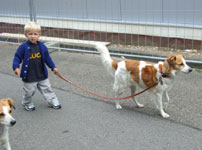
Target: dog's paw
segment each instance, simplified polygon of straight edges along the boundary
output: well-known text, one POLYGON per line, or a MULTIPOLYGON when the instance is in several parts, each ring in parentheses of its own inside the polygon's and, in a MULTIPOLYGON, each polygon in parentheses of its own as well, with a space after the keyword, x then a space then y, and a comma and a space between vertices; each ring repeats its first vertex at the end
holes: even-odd
POLYGON ((168 103, 166 101, 164 104, 164 109, 167 109, 168 105, 168 103))
POLYGON ((122 106, 120 104, 116 104, 116 109, 120 110, 121 108, 122 110, 122 106))
POLYGON ((161 113, 161 116, 164 118, 169 118, 170 117, 167 113, 163 112, 165 113, 161 113))
POLYGON ((145 106, 142 104, 138 103, 137 106, 139 108, 143 108, 145 106))

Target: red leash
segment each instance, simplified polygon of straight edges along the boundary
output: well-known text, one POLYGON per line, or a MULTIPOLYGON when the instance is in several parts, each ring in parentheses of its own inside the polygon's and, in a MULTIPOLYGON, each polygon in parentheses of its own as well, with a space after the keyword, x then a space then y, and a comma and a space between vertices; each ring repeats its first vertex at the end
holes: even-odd
POLYGON ((125 97, 117 98, 108 97, 97 94, 82 87, 74 83, 67 79, 58 72, 57 74, 56 72, 56 75, 65 81, 78 88, 86 92, 96 96, 99 97, 110 100, 122 100, 134 97, 143 93, 153 87, 157 85, 159 83, 156 83, 152 86, 147 88, 140 92, 132 95, 130 96, 125 97))

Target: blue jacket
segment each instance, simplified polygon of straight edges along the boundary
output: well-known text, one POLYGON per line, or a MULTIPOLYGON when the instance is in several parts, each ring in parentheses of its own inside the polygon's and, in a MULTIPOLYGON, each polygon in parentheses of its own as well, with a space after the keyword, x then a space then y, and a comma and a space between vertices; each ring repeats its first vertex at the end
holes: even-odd
MULTIPOLYGON (((27 42, 22 43, 18 48, 14 56, 13 63, 13 70, 17 69, 15 68, 20 68, 20 64, 23 62, 22 66, 21 71, 20 77, 24 79, 26 78, 28 70, 29 62, 29 52, 30 46, 29 41, 25 41, 27 42)), ((42 58, 43 67, 45 72, 46 77, 48 78, 48 72, 45 64, 47 64, 49 68, 53 69, 57 67, 55 65, 54 63, 49 55, 48 49, 42 42, 38 41, 38 46, 39 44, 40 51, 42 58)))

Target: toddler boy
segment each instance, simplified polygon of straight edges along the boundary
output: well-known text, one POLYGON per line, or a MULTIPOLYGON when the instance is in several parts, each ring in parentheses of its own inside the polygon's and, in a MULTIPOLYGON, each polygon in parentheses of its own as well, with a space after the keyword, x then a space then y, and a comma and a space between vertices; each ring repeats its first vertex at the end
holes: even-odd
POLYGON ((20 76, 22 78, 23 84, 23 89, 25 93, 23 97, 22 103, 25 109, 25 110, 29 111, 31 110, 35 110, 35 107, 32 101, 32 98, 36 91, 36 89, 38 89, 48 103, 50 107, 56 109, 60 109, 61 105, 51 87, 51 85, 48 79, 48 72, 46 66, 46 65, 55 73, 59 72, 58 71, 48 52, 48 48, 41 42, 39 40, 41 33, 41 29, 40 25, 35 22, 30 22, 25 25, 24 29, 24 33, 28 40, 20 45, 17 50, 14 57, 13 62, 13 69, 16 75, 20 76), (22 62, 21 71, 20 70, 20 65, 22 62))

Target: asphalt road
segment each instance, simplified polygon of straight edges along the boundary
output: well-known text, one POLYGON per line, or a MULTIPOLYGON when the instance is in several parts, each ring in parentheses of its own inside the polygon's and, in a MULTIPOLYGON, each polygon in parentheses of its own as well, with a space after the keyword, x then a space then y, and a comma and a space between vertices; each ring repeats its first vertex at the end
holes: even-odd
MULTIPOLYGON (((25 111, 21 105, 21 101, 23 92, 21 79, 13 74, 11 67, 13 58, 16 48, 15 46, 0 45, 0 90, 1 98, 10 97, 16 101, 16 110, 13 111, 13 115, 17 121, 16 125, 10 129, 10 141, 11 145, 14 150, 102 150, 192 150, 202 150, 202 97, 202 73, 195 71, 189 74, 184 74, 180 73, 177 77, 174 87, 169 93, 171 100, 166 112, 170 115, 170 119, 164 119, 160 117, 153 103, 152 97, 147 92, 137 97, 145 106, 142 110, 133 106, 130 100, 122 101, 123 110, 116 110, 112 101, 102 99, 88 94, 66 83, 49 71, 49 79, 63 107, 61 110, 54 110, 47 107, 47 103, 43 98, 38 91, 34 97, 34 102, 36 106, 36 110, 32 112, 25 111)), ((50 54, 59 70, 64 76, 78 84, 97 93, 107 96, 114 96, 112 88, 113 82, 113 78, 105 72, 100 60, 99 55, 72 53, 64 51, 57 51, 50 54)), ((125 95, 131 94, 126 91, 125 95)))

